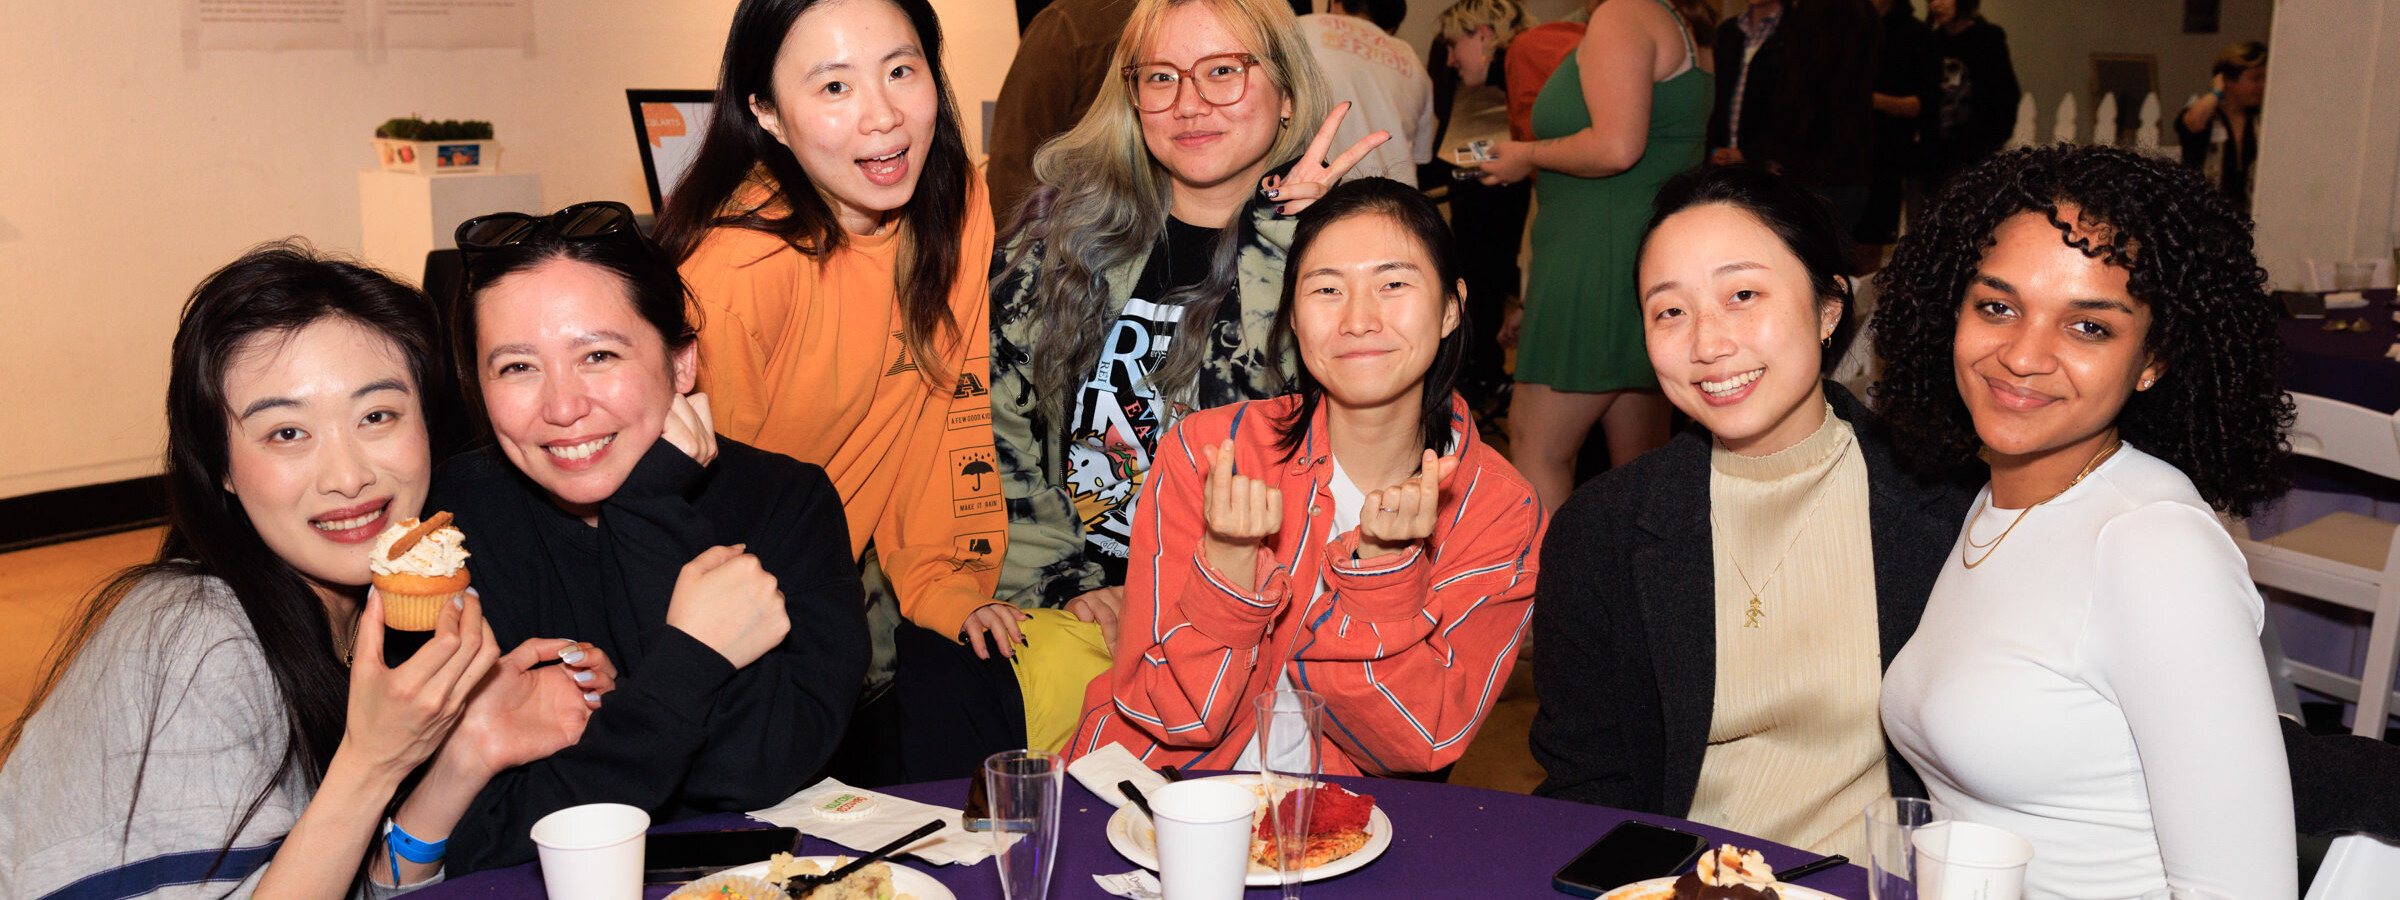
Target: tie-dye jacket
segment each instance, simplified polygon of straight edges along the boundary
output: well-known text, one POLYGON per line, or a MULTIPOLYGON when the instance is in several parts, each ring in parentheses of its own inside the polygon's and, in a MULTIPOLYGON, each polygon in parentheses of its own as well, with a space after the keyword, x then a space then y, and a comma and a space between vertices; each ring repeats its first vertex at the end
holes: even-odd
MULTIPOLYGON (((990 386, 993 437, 1009 522, 1008 546, 995 596, 1023 608, 1058 607, 1081 594, 1107 586, 1101 563, 1087 557, 1084 526, 1065 476, 1064 434, 1041 416, 1030 359, 1035 328, 1033 292, 1039 270, 1039 246, 1017 258, 1018 240, 1009 240, 996 249, 992 276, 990 386)), ((1192 408, 1203 409, 1280 394, 1298 365, 1295 353, 1271 350, 1273 325, 1281 301, 1286 253, 1294 234, 1295 218, 1276 214, 1274 205, 1255 193, 1245 210, 1237 263, 1238 334, 1224 318, 1208 323, 1210 350, 1194 389, 1192 408)), ((1116 320, 1147 263, 1147 254, 1104 273, 1111 303, 1099 321, 1116 320)))

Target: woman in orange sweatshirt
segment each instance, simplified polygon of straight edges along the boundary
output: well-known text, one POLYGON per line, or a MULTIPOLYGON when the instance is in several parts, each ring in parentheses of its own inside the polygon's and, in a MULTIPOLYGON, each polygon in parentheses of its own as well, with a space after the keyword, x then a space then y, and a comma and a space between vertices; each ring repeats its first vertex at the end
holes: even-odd
POLYGON ((700 386, 710 397, 717 430, 731 438, 823 466, 842 496, 853 554, 875 558, 905 623, 870 617, 883 658, 897 657, 887 702, 871 700, 853 726, 853 756, 878 767, 836 773, 867 782, 964 776, 991 750, 1024 746, 1021 702, 1002 654, 1017 641, 1015 608, 992 600, 1007 529, 993 458, 989 419, 986 266, 994 231, 981 179, 968 160, 941 61, 940 27, 927 0, 860 3, 811 0, 745 0, 734 14, 711 123, 699 155, 660 216, 659 238, 678 258, 699 318, 700 386))

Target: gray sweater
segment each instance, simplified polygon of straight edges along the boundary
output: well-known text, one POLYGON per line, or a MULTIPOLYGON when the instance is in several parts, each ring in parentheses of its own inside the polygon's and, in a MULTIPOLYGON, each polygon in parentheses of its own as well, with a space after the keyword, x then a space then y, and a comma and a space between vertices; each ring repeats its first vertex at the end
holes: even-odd
POLYGON ((93 635, 27 726, 16 749, 0 769, 0 898, 103 900, 140 896, 208 898, 249 895, 314 791, 298 772, 279 769, 289 731, 274 682, 246 615, 227 586, 211 577, 159 575, 132 588, 93 635), (231 830, 271 781, 274 787, 237 834, 231 830))

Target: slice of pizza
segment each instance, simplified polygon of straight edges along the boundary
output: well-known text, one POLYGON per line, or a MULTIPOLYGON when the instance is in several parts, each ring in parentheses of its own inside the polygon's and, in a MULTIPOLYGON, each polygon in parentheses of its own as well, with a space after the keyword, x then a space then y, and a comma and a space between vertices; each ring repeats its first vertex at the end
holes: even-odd
MULTIPOLYGON (((1364 847, 1368 841, 1366 827, 1374 807, 1373 796, 1354 793, 1338 785, 1326 784, 1314 789, 1311 799, 1303 868, 1312 868, 1346 857, 1364 847)), ((1263 808, 1255 819, 1251 857, 1257 864, 1272 868, 1277 864, 1273 825, 1263 808)), ((1299 792, 1295 791, 1284 796, 1278 805, 1282 813, 1288 816, 1299 792)))

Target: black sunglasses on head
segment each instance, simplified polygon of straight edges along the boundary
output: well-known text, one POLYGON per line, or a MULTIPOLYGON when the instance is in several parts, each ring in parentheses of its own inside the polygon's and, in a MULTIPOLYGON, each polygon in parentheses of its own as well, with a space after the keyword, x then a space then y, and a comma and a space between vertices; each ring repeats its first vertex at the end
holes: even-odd
POLYGON ((625 204, 614 201, 594 201, 571 205, 547 216, 516 212, 503 212, 474 217, 460 224, 453 235, 458 248, 470 254, 496 250, 521 242, 546 228, 559 237, 571 240, 591 240, 622 234, 638 234, 633 213, 625 204))

